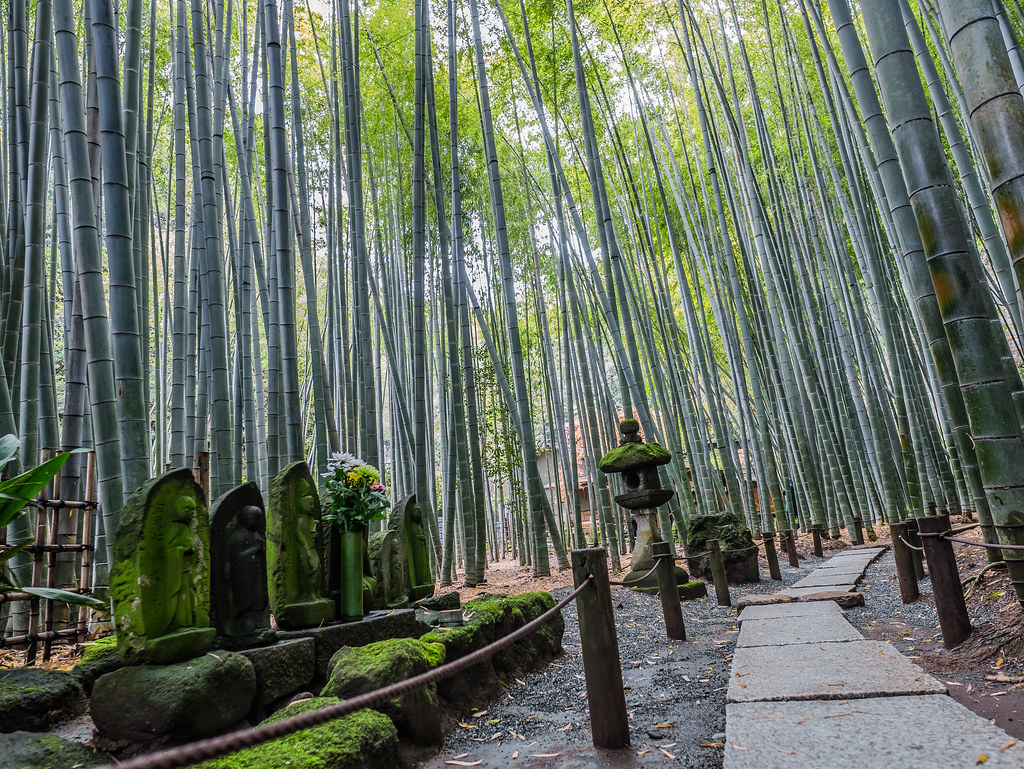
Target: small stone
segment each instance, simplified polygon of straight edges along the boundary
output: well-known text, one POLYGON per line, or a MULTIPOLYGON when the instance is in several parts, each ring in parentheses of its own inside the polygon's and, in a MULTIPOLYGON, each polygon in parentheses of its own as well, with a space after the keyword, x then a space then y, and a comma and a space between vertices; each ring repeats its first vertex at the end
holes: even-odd
POLYGON ((797 599, 801 602, 816 601, 835 601, 842 609, 851 608, 865 605, 864 597, 863 593, 834 591, 823 591, 802 596, 797 599))
POLYGON ((0 732, 35 731, 48 729, 52 724, 74 717, 83 711, 85 702, 83 690, 75 676, 61 671, 33 668, 21 668, 0 672, 0 732))
POLYGON ((648 730, 647 735, 652 739, 659 740, 668 738, 666 733, 653 730, 648 730))
POLYGON ((735 606, 738 613, 747 607, 790 603, 794 600, 791 596, 780 593, 765 595, 749 595, 741 597, 737 600, 735 606))

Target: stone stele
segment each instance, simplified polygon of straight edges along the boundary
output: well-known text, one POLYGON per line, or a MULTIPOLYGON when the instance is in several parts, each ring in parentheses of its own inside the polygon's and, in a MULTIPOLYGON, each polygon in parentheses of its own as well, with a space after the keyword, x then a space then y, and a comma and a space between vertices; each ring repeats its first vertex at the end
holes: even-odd
POLYGON ((231 648, 263 645, 274 641, 274 634, 270 627, 270 609, 267 582, 266 547, 266 520, 262 496, 256 483, 248 482, 229 491, 216 500, 211 508, 210 523, 211 557, 211 604, 213 623, 220 638, 219 644, 231 648))
POLYGON ((114 564, 111 575, 111 589, 119 652, 128 664, 165 664, 202 655, 209 647, 216 633, 210 624, 209 532, 202 491, 188 469, 176 469, 143 483, 125 504, 114 545, 114 564))
POLYGON ((411 603, 433 595, 435 587, 430 570, 427 545, 422 523, 422 514, 415 495, 410 495, 395 505, 388 519, 388 528, 397 531, 399 562, 406 564, 404 576, 404 591, 411 603))
POLYGON ((314 480, 306 463, 301 461, 288 464, 272 482, 267 523, 267 558, 270 607, 279 627, 286 629, 314 627, 334 619, 334 602, 325 596, 325 575, 320 556, 322 549, 322 532, 320 524, 320 504, 314 480))

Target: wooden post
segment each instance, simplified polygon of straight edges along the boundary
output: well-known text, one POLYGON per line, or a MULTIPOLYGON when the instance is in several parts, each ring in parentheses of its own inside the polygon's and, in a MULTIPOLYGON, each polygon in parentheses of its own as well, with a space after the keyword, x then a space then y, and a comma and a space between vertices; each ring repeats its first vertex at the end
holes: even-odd
POLYGON ((780 581, 782 578, 779 566, 778 555, 776 551, 775 537, 775 533, 764 533, 763 538, 766 557, 768 563, 770 575, 773 580, 780 581))
POLYGON ((799 561, 796 546, 796 531, 793 529, 789 529, 785 534, 787 541, 787 553, 789 564, 793 567, 799 567, 799 561))
POLYGON ((859 517, 854 517, 854 531, 852 540, 854 545, 862 545, 865 543, 863 531, 863 520, 859 517))
POLYGON ((656 572, 659 588, 659 593, 663 611, 667 636, 671 639, 685 641, 686 637, 685 627, 681 609, 678 588, 675 577, 675 568, 669 543, 664 541, 652 542, 652 553, 657 565, 656 572))
POLYGON ((594 747, 616 750, 628 746, 630 742, 620 662, 607 566, 607 550, 595 548, 571 551, 574 583, 577 587, 589 577, 594 577, 589 586, 581 592, 576 600, 594 747))
POLYGON ((210 456, 209 452, 196 452, 195 461, 195 466, 193 472, 196 481, 203 491, 203 505, 208 508, 210 503, 210 456))
POLYGON ((707 545, 710 551, 710 563, 717 600, 718 605, 723 606, 732 606, 724 563, 722 556, 719 540, 715 539, 707 541, 707 545))
POLYGON ((904 522, 890 524, 890 528, 893 552, 902 601, 905 604, 913 603, 919 598, 918 582, 911 548, 907 546, 903 540, 907 538, 908 530, 908 524, 904 522))
MULTIPOLYGON (((970 634, 971 628, 955 558, 952 543, 936 536, 922 536, 921 538, 928 564, 928 569, 933 589, 933 594, 945 646, 951 648, 963 642, 970 634)), ((936 515, 918 518, 920 534, 942 533, 949 530, 949 515, 936 515)))
MULTIPOLYGON (((907 522, 907 541, 911 544, 918 548, 922 547, 922 541, 918 534, 918 518, 908 518, 907 522)), ((911 549, 911 554, 914 564, 917 581, 919 581, 926 576, 924 565, 924 557, 922 551, 911 549)))
POLYGON ((813 542, 813 551, 815 556, 820 558, 823 557, 822 540, 822 524, 813 524, 811 527, 812 538, 813 542))

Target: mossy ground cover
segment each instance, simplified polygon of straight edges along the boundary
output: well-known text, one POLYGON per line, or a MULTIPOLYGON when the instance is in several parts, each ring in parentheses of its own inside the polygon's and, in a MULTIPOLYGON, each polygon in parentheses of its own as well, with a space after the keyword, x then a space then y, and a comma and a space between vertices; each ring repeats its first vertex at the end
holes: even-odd
MULTIPOLYGON (((276 740, 198 765, 192 769, 276 769, 283 766, 292 769, 394 769, 398 764, 398 741, 396 728, 387 716, 372 710, 363 710, 339 719, 276 740)), ((262 723, 276 722, 338 703, 339 699, 332 697, 321 697, 307 700, 285 707, 262 723)))

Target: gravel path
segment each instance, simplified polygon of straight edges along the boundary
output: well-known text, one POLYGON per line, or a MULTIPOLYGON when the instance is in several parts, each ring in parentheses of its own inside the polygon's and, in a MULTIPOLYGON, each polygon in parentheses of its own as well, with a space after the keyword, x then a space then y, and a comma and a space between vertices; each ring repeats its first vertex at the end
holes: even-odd
MULTIPOLYGON (((567 769, 659 766, 673 763, 695 769, 709 769, 721 767, 725 720, 725 695, 737 630, 735 609, 717 606, 713 598, 683 603, 688 640, 682 643, 666 638, 659 598, 612 586, 632 748, 624 751, 598 751, 592 747, 575 603, 565 609, 564 655, 537 672, 511 682, 505 698, 487 705, 448 736, 439 756, 421 765, 426 769, 446 769, 452 762, 485 767, 506 767, 522 761, 524 766, 567 769)), ((762 583, 731 588, 733 602, 746 593, 772 593, 790 585, 822 561, 811 557, 798 570, 782 564, 783 583, 771 581, 762 561, 762 583)), ((569 589, 553 590, 555 597, 565 596, 569 589)))

